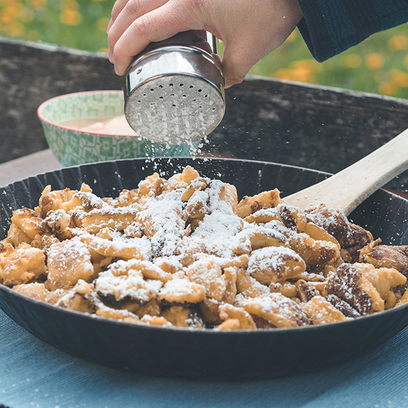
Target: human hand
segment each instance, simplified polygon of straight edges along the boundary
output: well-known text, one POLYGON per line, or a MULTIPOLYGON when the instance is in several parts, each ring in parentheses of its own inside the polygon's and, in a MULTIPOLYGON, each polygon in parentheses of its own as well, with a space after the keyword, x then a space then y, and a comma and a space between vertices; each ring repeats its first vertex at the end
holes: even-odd
POLYGON ((136 0, 117 0, 112 9, 112 17, 108 27, 109 59, 115 66, 115 72, 119 75, 123 75, 135 56, 141 52, 149 43, 162 41, 182 32, 192 30, 206 30, 224 42, 224 50, 222 65, 226 83, 226 87, 242 82, 246 74, 258 61, 281 45, 294 29, 302 17, 302 12, 297 0, 136 0))

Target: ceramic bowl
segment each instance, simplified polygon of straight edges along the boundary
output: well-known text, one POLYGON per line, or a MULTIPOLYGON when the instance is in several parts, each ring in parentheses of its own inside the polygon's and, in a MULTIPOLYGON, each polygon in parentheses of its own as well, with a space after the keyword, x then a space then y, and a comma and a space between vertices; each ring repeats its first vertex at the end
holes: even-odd
POLYGON ((179 145, 166 145, 150 142, 139 137, 122 134, 113 135, 99 131, 81 130, 75 125, 71 124, 75 122, 84 124, 114 118, 124 114, 123 91, 90 91, 67 94, 55 97, 46 101, 39 106, 37 113, 44 130, 46 139, 53 153, 63 166, 69 166, 111 160, 153 157, 188 157, 192 156, 198 143, 179 145))

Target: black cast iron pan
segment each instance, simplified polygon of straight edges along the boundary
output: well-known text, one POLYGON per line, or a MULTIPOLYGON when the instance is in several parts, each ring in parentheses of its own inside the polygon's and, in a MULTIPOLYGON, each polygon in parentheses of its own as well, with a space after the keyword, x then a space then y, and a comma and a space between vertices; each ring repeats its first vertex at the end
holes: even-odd
MULTIPOLYGON (((28 298, 0 285, 0 306, 10 317, 36 337, 66 352, 92 362, 129 371, 160 376, 219 379, 272 378, 319 369, 345 361, 382 344, 408 325, 408 306, 403 306, 380 313, 341 323, 301 328, 230 332, 218 332, 207 330, 174 329, 135 325, 96 317, 60 308, 28 298)), ((82 182, 89 184, 98 196, 115 196, 124 188, 135 188, 139 181, 156 171, 167 177, 179 171, 187 165, 193 166, 204 176, 216 178, 235 185, 240 196, 254 194, 277 187, 285 196, 327 178, 327 174, 296 167, 264 162, 223 159, 165 159, 150 160, 138 159, 113 162, 107 162, 64 169, 29 178, 0 189, 0 228, 1 240, 6 236, 12 211, 22 207, 35 208, 43 188, 49 184, 55 189, 79 189, 82 182)), ((408 243, 408 202, 399 196, 380 190, 358 207, 348 218, 371 231, 375 238, 381 237, 385 244, 400 245, 408 243)))

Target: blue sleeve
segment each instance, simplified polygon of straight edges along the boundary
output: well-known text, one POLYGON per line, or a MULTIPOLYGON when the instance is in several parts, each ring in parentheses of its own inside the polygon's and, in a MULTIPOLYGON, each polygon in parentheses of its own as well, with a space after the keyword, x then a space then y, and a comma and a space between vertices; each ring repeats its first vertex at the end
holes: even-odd
POLYGON ((298 27, 306 43, 314 58, 320 62, 332 57, 361 42, 374 33, 394 27, 408 22, 408 0, 298 0, 304 16, 298 27))

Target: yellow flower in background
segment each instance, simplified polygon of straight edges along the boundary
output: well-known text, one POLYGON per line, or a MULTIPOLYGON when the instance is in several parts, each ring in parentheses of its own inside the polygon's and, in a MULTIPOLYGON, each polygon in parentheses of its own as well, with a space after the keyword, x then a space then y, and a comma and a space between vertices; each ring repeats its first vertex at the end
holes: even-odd
POLYGON ((78 11, 74 10, 66 9, 61 12, 59 17, 62 24, 66 25, 73 26, 80 24, 82 18, 81 14, 78 11))
POLYGON ((343 56, 342 61, 345 67, 350 68, 358 68, 361 66, 362 62, 362 58, 357 54, 348 54, 343 56))
POLYGON ((365 63, 366 67, 372 70, 375 70, 381 68, 384 64, 385 59, 384 58, 381 54, 376 53, 372 53, 367 55, 365 59, 365 63))
POLYGON ((281 69, 277 71, 276 71, 274 75, 274 76, 276 79, 285 80, 289 80, 287 81, 293 80, 292 74, 290 70, 288 69, 281 69))
POLYGON ((306 60, 301 60, 295 61, 290 64, 291 69, 299 69, 299 68, 307 70, 313 72, 315 72, 319 70, 319 64, 317 61, 310 59, 304 59, 306 60))
POLYGON ((318 63, 314 60, 298 60, 300 61, 295 61, 290 64, 290 68, 292 72, 293 78, 294 80, 304 82, 312 82, 314 75, 319 69, 318 63))
POLYGON ((47 6, 47 0, 29 0, 29 3, 33 8, 38 9, 43 8, 47 6))
POLYGON ((21 4, 17 2, 13 2, 0 10, 0 23, 10 23, 16 20, 17 20, 21 6, 21 4))
POLYGON ((397 86, 400 87, 408 87, 408 73, 395 69, 393 69, 388 72, 388 78, 389 76, 391 82, 397 86))
POLYGON ((297 81, 302 82, 312 82, 314 78, 314 74, 319 70, 319 64, 314 60, 299 60, 291 63, 288 69, 281 69, 275 72, 274 76, 278 79, 285 80, 297 81))
POLYGON ((406 49, 408 46, 408 38, 406 35, 400 34, 401 35, 396 35, 390 38, 388 42, 389 47, 394 50, 398 50, 398 51, 406 49))
POLYGON ((82 16, 79 11, 79 7, 78 3, 74 0, 63 0, 61 7, 62 7, 62 10, 59 17, 62 24, 71 26, 75 26, 80 24, 82 20, 82 16))
POLYGON ((394 84, 390 82, 386 81, 388 82, 384 82, 379 85, 379 92, 384 95, 388 95, 391 96, 396 94, 398 90, 398 87, 394 84))
POLYGON ((312 82, 313 78, 313 73, 308 70, 304 68, 298 68, 294 70, 292 70, 293 81, 307 82, 312 82))

